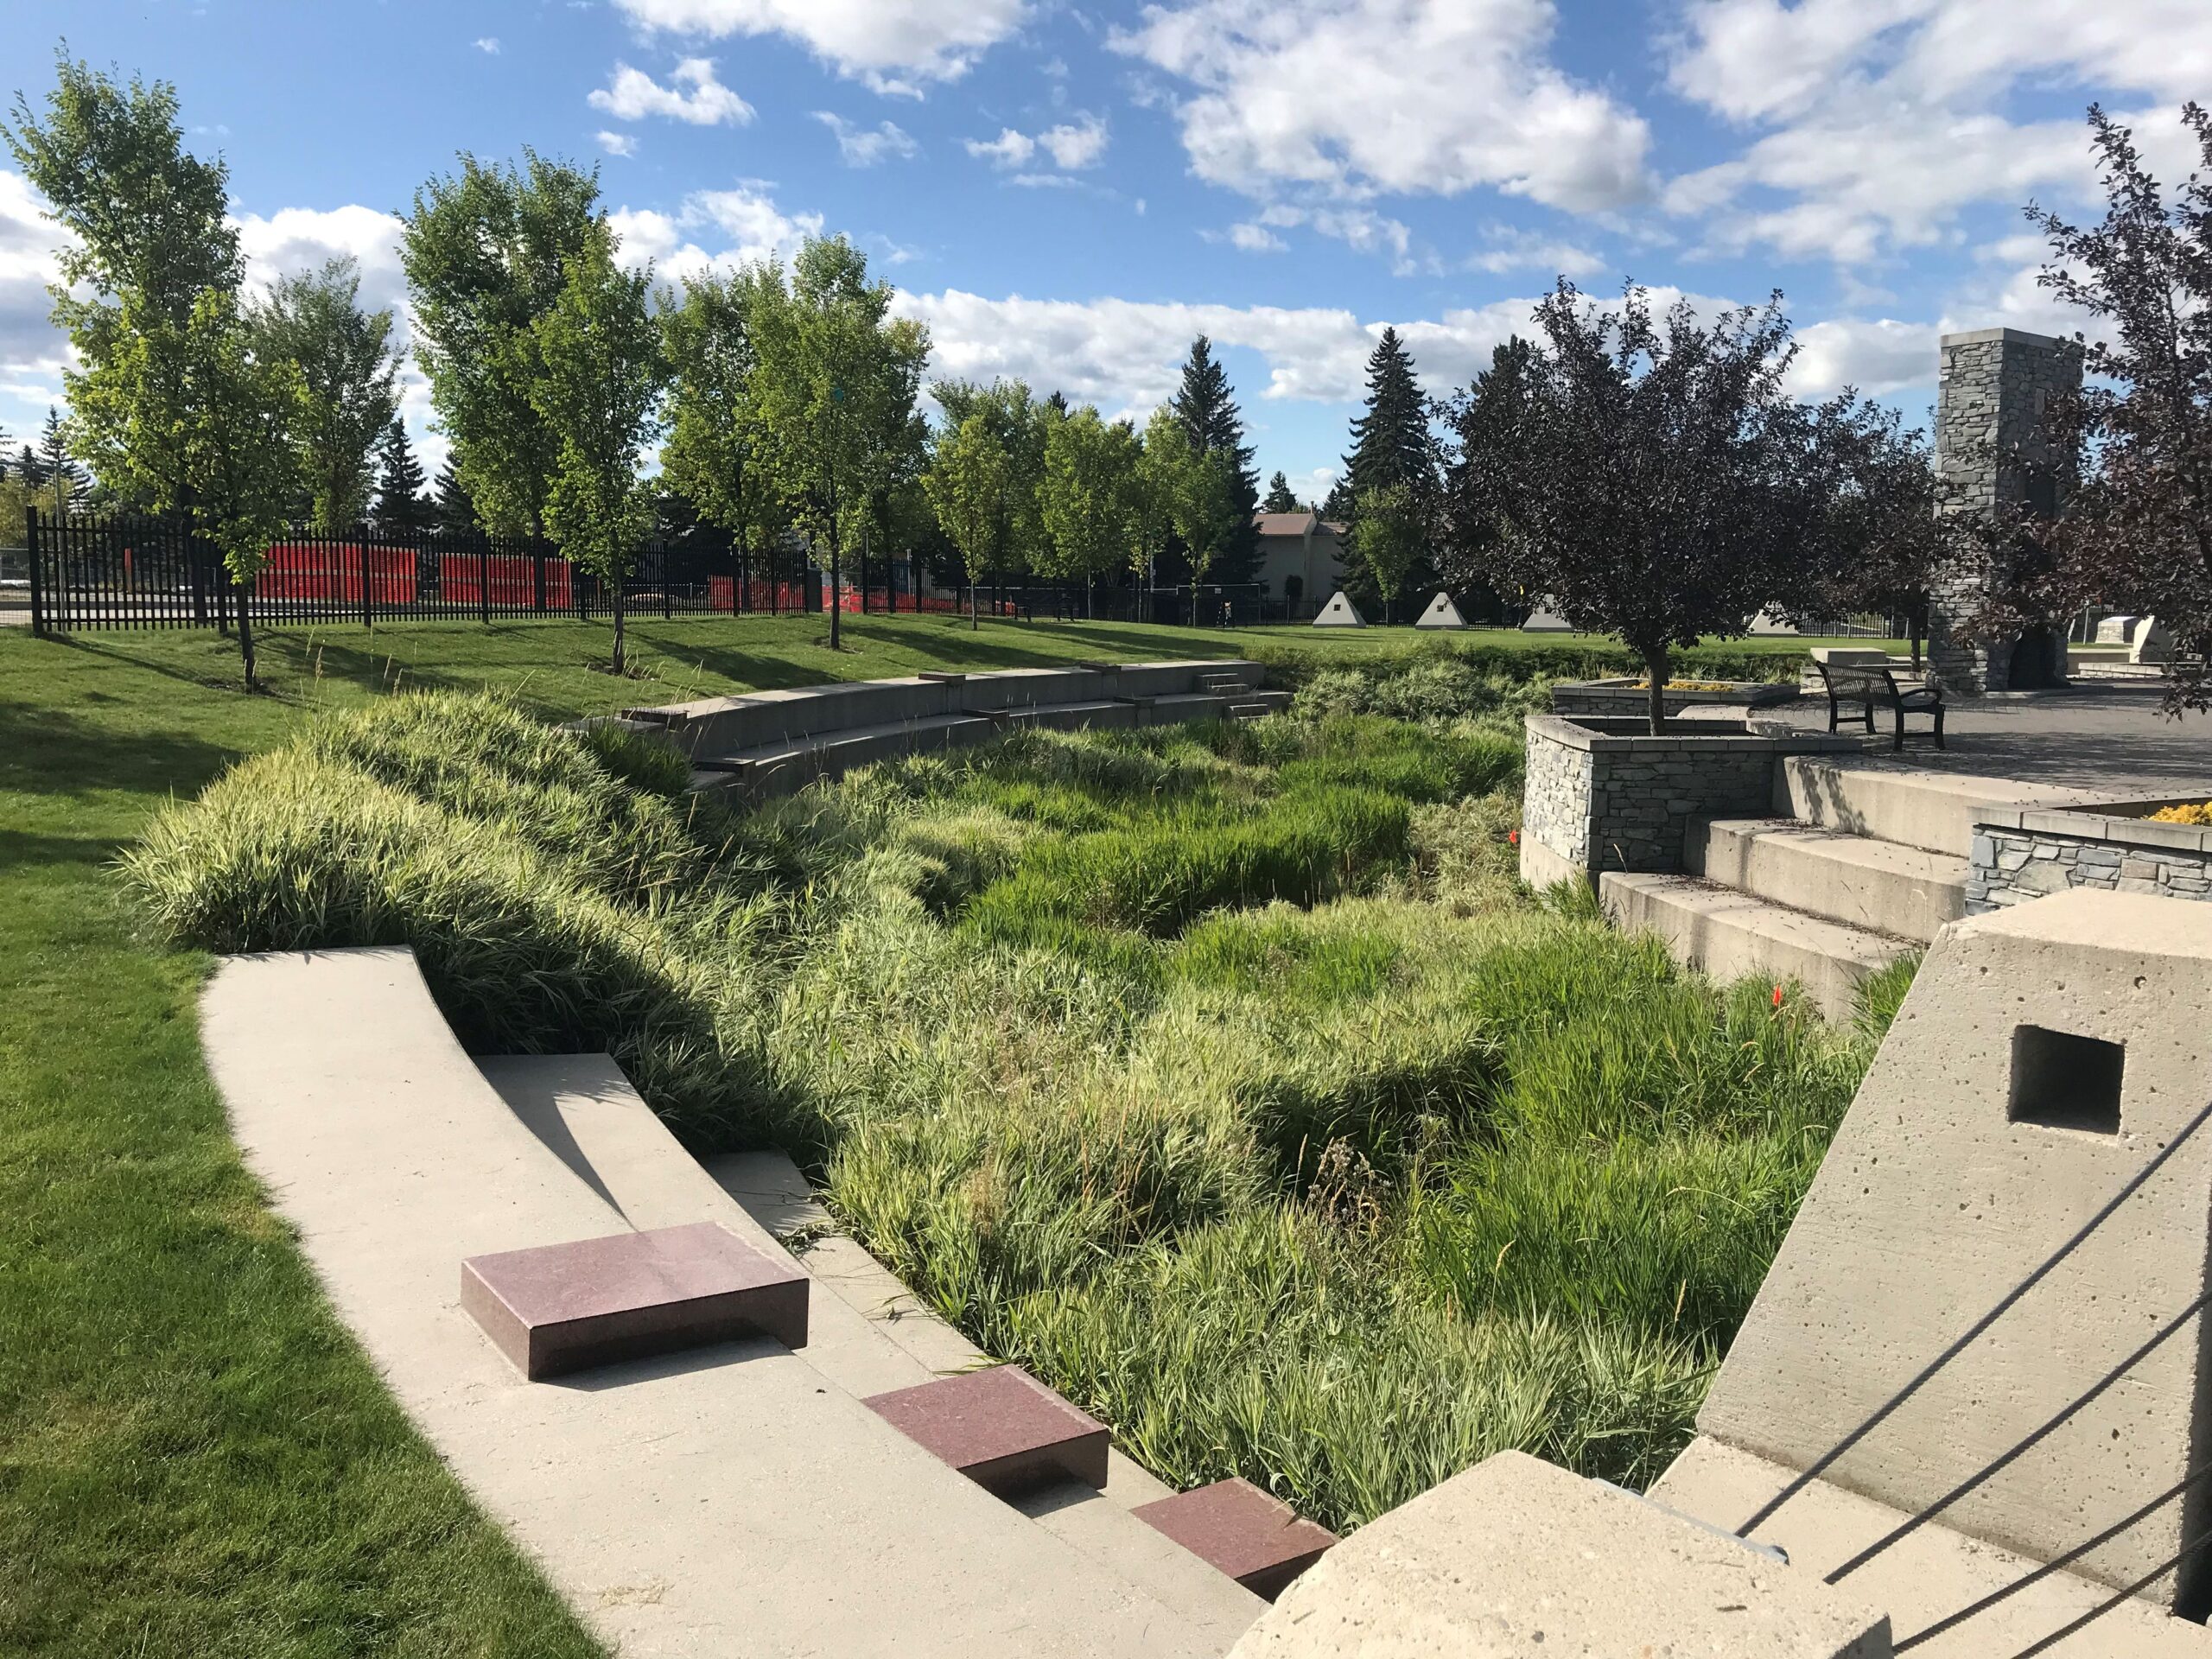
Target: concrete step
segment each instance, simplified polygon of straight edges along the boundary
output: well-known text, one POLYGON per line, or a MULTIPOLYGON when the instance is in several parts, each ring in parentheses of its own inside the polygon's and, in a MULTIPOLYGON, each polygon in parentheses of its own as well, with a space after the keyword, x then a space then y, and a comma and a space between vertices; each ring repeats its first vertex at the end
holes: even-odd
MULTIPOLYGON (((711 1157, 703 1166, 708 1175, 770 1236, 804 1240, 799 1256, 819 1287, 871 1322, 883 1340, 936 1376, 956 1376, 995 1363, 850 1237, 833 1230, 830 1215, 793 1160, 779 1152, 756 1152, 711 1157)), ((1109 1447, 1105 1487, 1097 1491, 1079 1481, 1059 1481, 1015 1498, 1014 1503, 1039 1525, 1184 1617, 1202 1634, 1228 1648, 1264 1610, 1261 1599, 1133 1515, 1134 1510, 1174 1497, 1173 1491, 1118 1450, 1109 1447)))
POLYGON ((1608 872, 1600 876, 1599 896, 1605 911, 1623 930, 1649 931, 1664 938, 1675 959, 1723 982, 1749 976, 1780 982, 1796 981, 1827 1018, 1840 1020, 1852 1017, 1858 984, 1911 949, 1908 942, 1798 911, 1695 876, 1608 872))
POLYGON ((1966 859, 1971 849, 1973 813, 1981 807, 2088 798, 2089 791, 1906 766, 1874 760, 1787 756, 1777 776, 1776 811, 1827 829, 1966 859))
POLYGON ((1963 858, 1817 827, 1791 819, 1714 819, 1693 828, 1685 841, 1685 861, 1690 874, 1788 906, 1866 931, 1930 943, 1942 925, 1964 915, 1967 863, 1963 858))

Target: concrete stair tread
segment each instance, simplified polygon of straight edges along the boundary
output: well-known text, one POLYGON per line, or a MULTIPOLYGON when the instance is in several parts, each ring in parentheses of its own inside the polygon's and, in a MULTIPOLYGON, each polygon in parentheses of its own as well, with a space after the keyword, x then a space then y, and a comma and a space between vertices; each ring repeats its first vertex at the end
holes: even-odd
POLYGON ((1832 920, 1694 875, 1606 872, 1600 878, 1600 899, 1608 912, 1624 930, 1652 931, 1667 940, 1675 955, 1721 982, 1751 976, 1797 981, 1827 1018, 1849 1018, 1858 982, 1916 947, 1910 941, 1832 920))
POLYGON ((1965 859, 1971 850, 1973 814, 1980 807, 2086 799, 2089 791, 1976 774, 1869 755, 1844 760, 1808 756, 1786 757, 1777 783, 1777 809, 1812 824, 1851 835, 1916 847, 1965 859))
POLYGON ((1961 857, 1789 819, 1709 819, 1685 837, 1685 862, 1689 873, 1818 917, 1879 934, 1930 943, 1942 926, 1965 914, 1967 861, 1961 857))

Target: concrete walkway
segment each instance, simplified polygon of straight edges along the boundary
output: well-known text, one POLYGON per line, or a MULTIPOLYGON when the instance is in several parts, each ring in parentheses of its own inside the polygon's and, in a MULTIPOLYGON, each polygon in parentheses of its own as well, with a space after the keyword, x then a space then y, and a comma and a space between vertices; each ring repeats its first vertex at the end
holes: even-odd
MULTIPOLYGON (((589 1180, 533 1133, 454 1040, 407 950, 375 949, 231 958, 211 980, 201 1005, 205 1052, 245 1158, 290 1224, 333 1302, 410 1416, 486 1510, 537 1560, 572 1606, 625 1659, 652 1655, 822 1656, 823 1659, 1027 1659, 1027 1656, 1196 1659, 1230 1644, 934 1459, 869 1410, 806 1356, 763 1338, 606 1368, 551 1383, 525 1382, 458 1306, 464 1256, 609 1234, 643 1223, 620 1179, 621 1154, 589 1180)), ((835 1297, 817 1286, 813 1297, 826 1317, 835 1297)))
MULTIPOLYGON (((2212 717, 2199 712, 2170 721, 2158 715, 2159 692, 2156 686, 2107 683, 2057 692, 1955 701, 1947 706, 1947 749, 1937 751, 1925 736, 1926 721, 1910 721, 1906 748, 1900 757, 1889 748, 1886 725, 1878 747, 1869 753, 1878 763, 2126 792, 2170 788, 2179 793, 2201 788, 2212 793, 2212 717)), ((1815 695, 1763 713, 1815 729, 1826 729, 1826 698, 1815 695)))

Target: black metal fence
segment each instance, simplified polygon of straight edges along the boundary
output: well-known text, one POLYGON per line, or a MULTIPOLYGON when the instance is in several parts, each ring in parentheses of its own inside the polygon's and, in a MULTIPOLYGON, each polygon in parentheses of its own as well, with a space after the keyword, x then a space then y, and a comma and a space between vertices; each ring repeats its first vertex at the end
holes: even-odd
MULTIPOLYGON (((31 620, 35 632, 232 626, 241 607, 257 626, 422 618, 493 620, 606 616, 613 611, 613 588, 539 540, 471 534, 391 535, 366 526, 342 537, 299 531, 274 544, 251 588, 238 588, 211 543, 176 520, 132 515, 46 515, 32 511, 26 524, 31 620)), ((1022 620, 1046 617, 1236 626, 1288 620, 1288 607, 1252 583, 1141 589, 1103 584, 980 585, 975 593, 918 592, 908 561, 875 559, 849 571, 841 601, 845 612, 963 613, 1022 620)), ((626 612, 662 617, 823 612, 828 581, 796 547, 753 554, 675 544, 646 546, 621 586, 626 612)))

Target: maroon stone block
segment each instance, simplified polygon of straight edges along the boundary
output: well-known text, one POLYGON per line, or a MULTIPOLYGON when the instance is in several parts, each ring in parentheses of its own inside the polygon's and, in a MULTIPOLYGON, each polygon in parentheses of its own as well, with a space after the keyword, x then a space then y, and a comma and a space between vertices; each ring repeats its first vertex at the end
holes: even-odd
POLYGON ((1108 1430, 1016 1365, 1001 1365, 871 1397, 864 1402, 918 1444, 1001 1497, 1061 1478, 1072 1478, 1102 1488, 1107 1478, 1108 1430))
POLYGON ((1268 1601, 1274 1601, 1292 1582, 1338 1541, 1332 1533, 1302 1517, 1274 1497, 1240 1478, 1230 1478, 1134 1509, 1134 1515, 1268 1601))
POLYGON ((710 1221, 683 1226, 632 1232, 469 1258, 462 1263, 461 1304, 498 1346, 531 1380, 751 1334, 766 1334, 793 1349, 805 1345, 809 1277, 789 1261, 770 1259, 710 1221))

